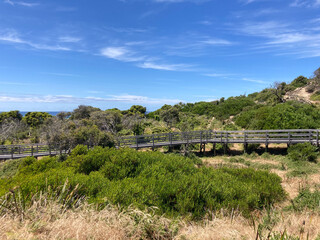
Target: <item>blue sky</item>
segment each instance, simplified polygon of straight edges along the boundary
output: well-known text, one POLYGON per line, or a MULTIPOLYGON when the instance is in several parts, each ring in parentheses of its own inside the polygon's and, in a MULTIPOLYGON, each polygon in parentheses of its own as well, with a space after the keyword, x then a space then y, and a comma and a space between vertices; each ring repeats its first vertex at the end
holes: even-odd
POLYGON ((132 0, 79 1, 71 0, 41 1, 37 0, 0 0, 0 112, 17 109, 24 111, 50 111, 71 110, 82 104, 90 105, 106 109, 116 107, 124 110, 134 104, 146 105, 149 110, 154 110, 165 104, 174 104, 180 102, 210 101, 216 99, 259 91, 277 81, 289 82, 299 75, 309 77, 320 65, 320 0, 132 0))

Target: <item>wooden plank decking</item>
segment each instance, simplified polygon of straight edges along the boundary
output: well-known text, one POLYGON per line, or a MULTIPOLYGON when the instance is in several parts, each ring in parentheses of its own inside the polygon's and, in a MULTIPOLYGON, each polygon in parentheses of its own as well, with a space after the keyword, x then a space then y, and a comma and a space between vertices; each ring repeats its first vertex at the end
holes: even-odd
POLYGON ((118 138, 118 147, 127 147, 139 149, 140 148, 153 148, 165 146, 173 146, 187 144, 198 144, 217 143, 226 144, 231 143, 254 144, 265 144, 267 145, 272 143, 279 144, 283 143, 288 144, 292 144, 308 142, 315 145, 319 146, 319 130, 315 129, 303 129, 299 130, 268 130, 228 131, 210 131, 176 132, 150 135, 132 136, 118 138))
MULTIPOLYGON (((235 131, 218 131, 208 130, 204 131, 182 132, 163 133, 159 134, 121 137, 117 139, 117 148, 128 147, 137 149, 144 148, 154 148, 166 146, 170 147, 180 145, 199 144, 203 145, 209 143, 218 144, 216 143, 227 144, 238 143, 246 145, 251 144, 265 144, 267 148, 268 145, 273 143, 278 144, 284 143, 289 145, 292 144, 308 142, 317 146, 319 146, 319 129, 301 129, 297 130, 257 130, 235 131)), ((35 144, 33 145, 0 145, 0 160, 13 159, 31 156, 38 157, 52 155, 57 155, 62 153, 61 148, 57 147, 53 147, 45 144, 35 144)), ((65 154, 67 151, 63 151, 65 154)))

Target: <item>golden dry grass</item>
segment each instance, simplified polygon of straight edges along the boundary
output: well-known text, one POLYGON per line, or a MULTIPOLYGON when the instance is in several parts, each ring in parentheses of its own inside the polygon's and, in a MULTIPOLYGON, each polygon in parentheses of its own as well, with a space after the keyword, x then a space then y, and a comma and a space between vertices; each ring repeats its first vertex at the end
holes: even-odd
POLYGON ((170 220, 160 216, 151 215, 151 214, 130 208, 125 211, 120 211, 116 208, 110 206, 100 211, 94 210, 92 207, 85 204, 78 209, 70 210, 63 210, 62 205, 53 201, 49 201, 45 204, 36 202, 30 208, 25 211, 24 218, 21 220, 21 215, 8 213, 4 215, 0 218, 0 239, 24 239, 28 240, 35 239, 44 240, 59 239, 63 240, 72 239, 82 240, 91 239, 99 240, 110 239, 144 239, 148 238, 159 239, 169 239, 173 237, 178 225, 176 225, 170 220))

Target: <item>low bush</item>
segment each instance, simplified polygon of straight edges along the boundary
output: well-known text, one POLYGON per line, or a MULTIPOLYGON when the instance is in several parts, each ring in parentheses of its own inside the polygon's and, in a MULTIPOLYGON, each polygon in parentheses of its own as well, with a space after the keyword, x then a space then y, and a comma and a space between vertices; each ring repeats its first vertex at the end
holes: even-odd
POLYGON ((285 193, 281 186, 281 179, 277 175, 262 171, 257 171, 253 169, 230 169, 226 168, 216 169, 204 167, 198 158, 189 158, 172 154, 165 154, 157 152, 140 152, 130 149, 113 149, 97 147, 86 152, 81 150, 81 146, 65 161, 61 162, 57 157, 47 157, 24 165, 12 179, 0 179, 0 195, 4 195, 10 189, 19 186, 24 196, 31 196, 35 193, 47 189, 49 185, 53 190, 67 181, 65 188, 70 189, 77 187, 77 194, 87 197, 89 202, 105 205, 110 203, 126 207, 131 206, 143 209, 153 206, 157 207, 157 213, 169 216, 189 216, 194 219, 199 219, 203 217, 209 212, 219 211, 221 208, 230 210, 237 209, 247 216, 253 210, 266 207, 285 198, 285 193))
POLYGON ((299 143, 301 144, 296 144, 289 147, 288 152, 288 158, 293 161, 303 161, 316 162, 317 160, 318 153, 316 152, 318 148, 309 143, 299 143))
POLYGON ((317 191, 311 192, 310 189, 302 189, 299 193, 299 194, 292 202, 292 208, 297 211, 303 211, 307 209, 311 210, 315 212, 320 213, 320 204, 319 206, 320 200, 320 191, 317 191))

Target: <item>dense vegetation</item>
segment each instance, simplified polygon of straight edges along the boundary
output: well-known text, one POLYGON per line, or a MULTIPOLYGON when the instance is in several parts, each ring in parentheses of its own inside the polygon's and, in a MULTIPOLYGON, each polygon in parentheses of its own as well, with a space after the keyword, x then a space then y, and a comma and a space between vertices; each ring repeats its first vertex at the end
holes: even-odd
POLYGON ((274 83, 271 87, 247 96, 243 95, 226 99, 222 98, 211 102, 181 103, 174 105, 165 105, 156 111, 147 113, 145 107, 138 105, 133 105, 130 109, 122 111, 116 108, 104 110, 90 106, 82 105, 70 112, 60 112, 56 117, 44 112, 29 112, 24 116, 18 111, 0 112, 0 144, 23 143, 48 143, 52 145, 58 145, 62 148, 70 148, 78 144, 108 146, 113 146, 118 136, 129 135, 151 134, 175 131, 187 131, 213 129, 218 130, 263 129, 295 129, 320 128, 320 110, 318 105, 293 99, 287 98, 286 95, 299 88, 305 88, 311 95, 310 100, 317 100, 320 92, 320 73, 319 68, 310 79, 300 76, 288 84, 284 82, 280 83, 274 83))
POLYGON ((169 216, 190 216, 196 220, 211 212, 218 211, 222 208, 230 210, 237 209, 245 214, 256 209, 261 209, 283 199, 285 195, 280 183, 281 179, 277 176, 264 171, 258 171, 251 169, 234 169, 226 168, 216 169, 204 167, 199 159, 193 159, 171 154, 165 154, 157 152, 139 152, 129 149, 115 150, 117 149, 96 147, 89 151, 83 146, 78 146, 66 160, 62 161, 57 157, 47 157, 38 161, 30 157, 25 159, 20 163, 18 171, 13 177, 0 179, 0 194, 3 195, 11 189, 19 187, 25 197, 30 196, 39 191, 43 191, 50 186, 54 189, 68 182, 66 187, 73 189, 78 186, 76 194, 86 196, 92 202, 104 205, 111 203, 126 207, 131 205, 142 209, 152 206, 158 207, 158 213, 165 213, 169 216))

